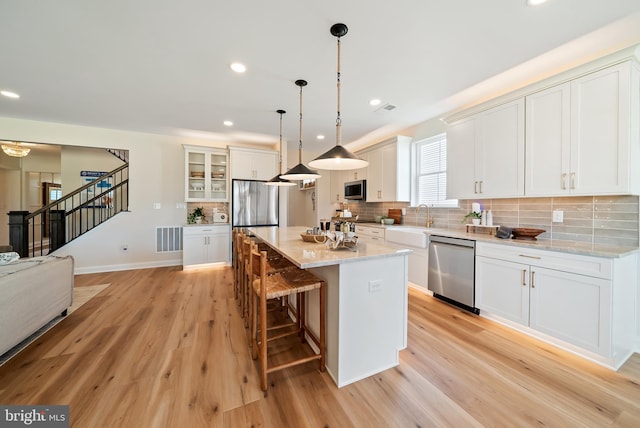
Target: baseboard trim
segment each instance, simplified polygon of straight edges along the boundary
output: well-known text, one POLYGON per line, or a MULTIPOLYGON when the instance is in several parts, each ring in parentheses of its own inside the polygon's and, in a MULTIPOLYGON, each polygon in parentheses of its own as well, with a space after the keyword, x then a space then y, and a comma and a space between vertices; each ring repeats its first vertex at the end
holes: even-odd
POLYGON ((182 266, 182 259, 176 259, 172 260, 167 260, 150 262, 132 263, 128 264, 106 265, 75 268, 74 274, 78 275, 95 273, 99 273, 115 271, 120 271, 138 269, 177 266, 182 266))

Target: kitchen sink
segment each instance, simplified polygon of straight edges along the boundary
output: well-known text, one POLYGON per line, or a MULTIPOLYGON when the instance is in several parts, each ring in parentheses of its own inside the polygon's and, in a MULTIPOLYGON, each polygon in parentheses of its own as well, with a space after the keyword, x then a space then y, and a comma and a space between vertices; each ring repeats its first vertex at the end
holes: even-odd
POLYGON ((427 248, 427 237, 425 228, 404 226, 388 226, 385 231, 385 239, 386 241, 417 248, 427 248))

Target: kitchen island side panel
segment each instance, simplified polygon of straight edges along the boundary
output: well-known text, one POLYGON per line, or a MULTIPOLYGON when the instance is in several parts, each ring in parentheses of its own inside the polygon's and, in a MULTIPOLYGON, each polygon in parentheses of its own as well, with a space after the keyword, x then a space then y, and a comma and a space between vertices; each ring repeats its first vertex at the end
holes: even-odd
POLYGON ((362 261, 312 269, 313 272, 328 281, 327 310, 327 368, 339 388, 385 370, 399 364, 399 351, 407 347, 408 263, 407 254, 391 257, 362 261))

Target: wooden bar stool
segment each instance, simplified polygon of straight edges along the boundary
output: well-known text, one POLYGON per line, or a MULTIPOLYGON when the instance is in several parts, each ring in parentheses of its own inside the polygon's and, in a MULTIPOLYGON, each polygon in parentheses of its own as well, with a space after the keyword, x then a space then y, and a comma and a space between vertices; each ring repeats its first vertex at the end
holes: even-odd
MULTIPOLYGON (((259 244, 245 236, 242 246, 244 266, 243 269, 244 275, 241 280, 242 302, 242 315, 245 320, 245 326, 249 327, 250 308, 252 303, 250 297, 251 293, 250 288, 252 274, 249 265, 251 261, 250 255, 252 251, 259 252, 259 244)), ((298 269, 295 265, 274 250, 269 247, 272 253, 267 252, 267 260, 266 271, 267 275, 272 275, 278 272, 294 269, 298 269)), ((283 303, 288 305, 288 301, 285 296, 283 303)))
POLYGON ((251 253, 249 266, 252 299, 251 312, 251 323, 252 357, 260 360, 261 387, 263 391, 267 391, 267 375, 272 372, 319 359, 320 370, 325 371, 325 324, 326 316, 325 312, 326 286, 325 282, 306 270, 297 268, 280 271, 270 275, 267 272, 267 251, 259 252, 254 249, 251 253), (303 343, 307 336, 315 343, 320 353, 295 359, 278 365, 270 366, 268 360, 268 343, 295 334, 299 335, 303 343), (293 329, 270 335, 267 333, 282 329, 280 325, 267 326, 267 300, 296 295, 297 309, 294 313, 293 329), (307 327, 305 312, 305 298, 306 292, 319 288, 320 296, 320 327, 319 338, 307 327))
POLYGON ((238 228, 232 228, 232 260, 233 276, 234 298, 237 300, 239 297, 239 282, 240 278, 239 269, 240 264, 239 263, 238 240, 238 235, 242 233, 238 228))

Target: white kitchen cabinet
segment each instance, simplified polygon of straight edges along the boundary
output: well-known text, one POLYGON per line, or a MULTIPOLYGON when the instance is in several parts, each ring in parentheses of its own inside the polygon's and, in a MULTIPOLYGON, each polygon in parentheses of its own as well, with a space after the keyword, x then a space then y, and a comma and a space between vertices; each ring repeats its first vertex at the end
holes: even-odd
POLYGON ((447 198, 469 199, 481 197, 516 197, 524 195, 524 162, 525 158, 524 131, 524 99, 520 98, 514 101, 506 103, 452 123, 447 126, 447 198))
POLYGON ((526 196, 584 195, 639 193, 637 169, 632 167, 640 158, 637 147, 640 142, 638 134, 639 106, 633 95, 637 97, 640 84, 637 70, 629 61, 584 76, 527 96, 526 101, 526 196))
POLYGON ((272 178, 278 173, 279 161, 279 155, 277 151, 251 149, 231 147, 229 149, 230 154, 231 178, 235 179, 268 180, 272 178))
POLYGON ((566 83, 526 96, 526 182, 525 195, 530 196, 546 196, 566 194, 570 191, 568 184, 570 173, 570 83, 566 83))
POLYGON ((187 269, 230 264, 230 226, 227 224, 211 224, 207 225, 191 225, 183 227, 183 269, 187 269))
POLYGON ((627 326, 629 319, 633 318, 634 308, 627 300, 633 300, 634 290, 633 280, 637 271, 637 255, 633 254, 618 258, 602 258, 497 244, 478 242, 476 248, 476 305, 484 316, 506 320, 512 325, 522 325, 527 333, 538 332, 534 335, 609 366, 616 368, 630 355, 632 348, 632 326, 627 326))
POLYGON ((362 156, 366 156, 369 163, 367 170, 367 186, 366 193, 368 202, 410 201, 410 151, 411 137, 398 136, 374 146, 374 148, 363 153, 362 156))
POLYGON ((330 173, 330 184, 329 203, 340 203, 345 201, 344 195, 344 191, 345 175, 350 171, 340 170, 332 170, 330 173))
POLYGON ((185 201, 190 202, 228 202, 228 154, 226 150, 222 149, 210 149, 197 146, 189 146, 185 145, 185 201))
POLYGON ((364 242, 378 242, 383 243, 385 240, 385 229, 382 227, 372 226, 368 226, 360 224, 356 224, 356 235, 358 236, 358 240, 364 242))
POLYGON ((503 260, 476 256, 476 288, 475 292, 476 302, 476 307, 490 312, 517 323, 525 325, 529 325, 529 290, 528 286, 529 266, 524 264, 511 262, 503 260))
POLYGON ((611 348, 611 280, 532 266, 530 273, 530 315, 529 324, 531 328, 559 339, 604 356, 608 356, 611 348))

